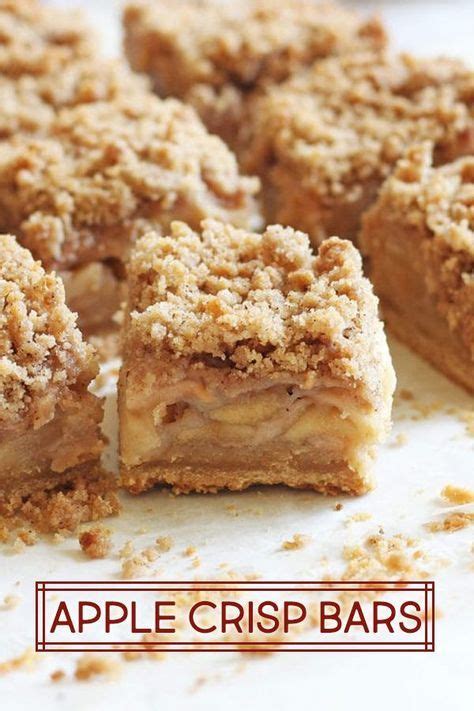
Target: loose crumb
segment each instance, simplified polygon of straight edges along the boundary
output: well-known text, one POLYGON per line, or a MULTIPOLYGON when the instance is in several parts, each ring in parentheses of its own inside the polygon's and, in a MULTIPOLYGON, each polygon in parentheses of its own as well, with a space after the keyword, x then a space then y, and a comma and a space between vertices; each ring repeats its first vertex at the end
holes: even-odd
POLYGON ((173 544, 173 539, 169 536, 161 536, 157 538, 155 542, 160 552, 168 552, 171 548, 173 544))
POLYGON ((53 683, 57 683, 62 680, 66 676, 64 671, 60 669, 57 669, 50 674, 50 678, 53 683))
POLYGON ((0 676, 18 670, 26 669, 32 667, 38 659, 38 656, 32 648, 28 648, 23 653, 18 656, 0 663, 0 676))
POLYGON ((432 532, 452 532, 460 530, 474 524, 474 513, 455 512, 457 513, 450 513, 440 521, 434 521, 430 522, 425 525, 426 529, 432 532))
POLYGON ((187 557, 191 557, 195 555, 197 551, 196 547, 192 546, 188 546, 183 552, 183 556, 187 557))
POLYGON ((149 562, 140 554, 139 554, 123 560, 121 570, 123 579, 133 579, 144 575, 150 570, 149 562))
POLYGON ((367 512, 356 512, 356 513, 349 517, 345 519, 344 523, 346 526, 351 524, 352 523, 357 522, 361 522, 369 520, 372 518, 372 514, 371 514, 367 512))
POLYGON ((104 558, 110 553, 111 547, 111 531, 102 525, 98 525, 87 530, 81 533, 78 540, 83 551, 90 559, 100 559, 104 558))
POLYGON ((107 657, 100 657, 92 656, 89 654, 85 654, 80 657, 76 664, 75 675, 76 680, 87 681, 96 676, 107 676, 112 677, 117 675, 120 669, 120 664, 116 661, 107 657))
POLYGON ((124 545, 119 552, 119 557, 122 558, 128 558, 132 556, 134 552, 134 548, 133 544, 131 540, 128 540, 124 545))
POLYGON ((454 485, 447 485, 441 492, 441 497, 450 503, 456 505, 460 505, 474 503, 474 491, 463 487, 459 487, 454 485))
POLYGON ((21 601, 21 597, 13 594, 9 594, 4 597, 3 603, 0 609, 5 610, 9 610, 13 609, 17 607, 21 601))
POLYGON ((339 511, 343 509, 343 504, 339 502, 338 501, 335 505, 334 503, 333 510, 335 511, 339 511))
POLYGON ((392 442, 391 445, 396 447, 401 446, 403 446, 407 441, 407 437, 406 433, 398 433, 392 442))
POLYGON ((294 550, 301 549, 307 546, 312 540, 310 536, 303 534, 295 533, 292 538, 283 542, 281 548, 283 550, 294 550))

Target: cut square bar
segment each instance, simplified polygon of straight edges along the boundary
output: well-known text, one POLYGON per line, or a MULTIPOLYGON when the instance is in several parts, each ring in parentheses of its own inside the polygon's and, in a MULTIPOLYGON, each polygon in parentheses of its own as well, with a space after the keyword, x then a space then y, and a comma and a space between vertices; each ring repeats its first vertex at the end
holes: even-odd
POLYGON ((424 143, 408 150, 382 188, 377 201, 364 217, 360 243, 367 256, 374 287, 381 300, 385 321, 394 334, 456 382, 474 393, 474 155, 437 168, 433 167, 432 144, 424 143))
POLYGON ((124 14, 125 51, 133 68, 150 76, 158 93, 163 96, 176 96, 192 104, 211 131, 221 136, 232 146, 237 146, 240 125, 245 120, 247 99, 252 92, 268 84, 281 82, 296 71, 322 57, 363 48, 382 48, 386 43, 386 37, 379 20, 364 21, 359 15, 333 3, 316 3, 312 0, 242 0, 224 3, 213 0, 191 0, 169 3, 162 0, 135 0, 126 7, 124 14))
MULTIPOLYGON (((92 347, 84 342, 75 324, 75 316, 66 308, 63 283, 53 274, 48 275, 27 250, 19 246, 13 236, 0 236, 0 513, 8 514, 23 506, 28 499, 62 487, 69 488, 89 482, 100 496, 101 489, 108 502, 98 507, 111 513, 117 510, 117 502, 112 491, 112 479, 101 470, 100 457, 104 444, 100 429, 103 411, 102 402, 87 390, 98 371, 97 362, 92 347)), ((70 509, 67 516, 74 516, 70 509)))
POLYGON ((205 220, 197 233, 184 223, 173 222, 168 237, 150 233, 137 242, 128 267, 129 301, 124 328, 124 358, 119 381, 121 483, 134 494, 160 483, 171 485, 176 492, 239 490, 254 484, 285 484, 292 487, 308 487, 330 495, 341 491, 359 495, 371 487, 371 470, 377 442, 384 438, 389 428, 394 375, 381 322, 377 315, 377 300, 368 281, 362 276, 360 255, 352 245, 335 237, 325 242, 314 257, 306 235, 281 226, 268 227, 262 236, 211 220, 205 220))
POLYGON ((241 176, 234 156, 219 138, 209 134, 192 109, 175 100, 161 100, 153 95, 141 94, 129 99, 92 103, 61 111, 50 125, 47 138, 13 138, 3 143, 0 158, 0 230, 17 234, 18 238, 48 270, 57 269, 65 279, 69 307, 79 312, 81 328, 89 335, 109 324, 121 301, 122 264, 134 239, 148 229, 166 230, 173 218, 184 219, 196 228, 205 216, 228 220, 243 226, 252 226, 259 221, 254 195, 259 187, 258 179, 241 176))
POLYGON ((458 61, 446 59, 421 60, 405 55, 393 55, 386 53, 362 52, 321 60, 310 69, 295 76, 280 86, 271 88, 264 97, 257 99, 252 110, 251 133, 242 165, 262 178, 266 221, 292 225, 309 233, 315 245, 332 233, 355 241, 359 230, 361 213, 375 200, 378 189, 406 148, 414 142, 428 139, 434 141, 436 163, 446 162, 474 150, 474 72, 458 61))

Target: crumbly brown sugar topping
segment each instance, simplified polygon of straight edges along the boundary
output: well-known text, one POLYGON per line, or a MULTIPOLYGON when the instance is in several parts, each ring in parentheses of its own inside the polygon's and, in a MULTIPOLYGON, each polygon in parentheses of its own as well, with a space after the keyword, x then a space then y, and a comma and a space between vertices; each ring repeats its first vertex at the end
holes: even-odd
POLYGON ((36 0, 0 0, 0 73, 15 78, 23 74, 38 75, 57 70, 73 59, 90 55, 93 51, 95 36, 91 29, 84 21, 81 14, 75 11, 49 7, 36 0))
POLYGON ((176 206, 188 209, 191 221, 197 213, 198 219, 207 214, 249 219, 254 215, 253 196, 258 189, 258 180, 241 176, 234 156, 218 138, 208 133, 191 108, 175 100, 164 100, 144 94, 129 100, 90 104, 62 111, 52 125, 48 139, 12 140, 4 144, 0 161, 0 205, 4 231, 19 231, 22 242, 45 264, 55 264, 67 257, 70 261, 97 239, 94 229, 120 226, 122 231, 133 221, 148 218, 161 227, 176 206))
POLYGON ((361 183, 386 176, 407 145, 417 140, 432 139, 443 158, 457 149, 462 137, 467 143, 474 126, 474 73, 460 62, 447 59, 421 60, 405 55, 391 55, 387 53, 361 52, 320 61, 309 70, 297 75, 256 103, 253 134, 246 162, 247 168, 253 170, 268 162, 270 171, 272 157, 284 167, 295 166, 303 187, 316 190, 321 197, 344 195, 346 200, 357 200, 361 195, 361 183))
POLYGON ((170 236, 163 237, 151 232, 137 243, 129 268, 130 300, 131 315, 127 338, 132 347, 158 352, 165 351, 177 357, 210 356, 248 374, 278 371, 304 372, 309 369, 352 380, 370 378, 382 330, 377 318, 377 303, 368 281, 362 277, 360 255, 351 244, 334 237, 324 243, 316 257, 312 254, 307 236, 290 228, 271 226, 262 235, 248 232, 211 220, 205 220, 198 234, 183 223, 172 223, 170 236))
POLYGON ((175 64, 184 64, 186 72, 177 72, 177 87, 171 93, 182 94, 198 82, 212 83, 215 87, 229 82, 250 87, 262 78, 279 81, 287 77, 296 67, 311 63, 314 59, 357 47, 382 47, 386 41, 384 30, 376 20, 365 22, 356 14, 330 2, 316 3, 311 0, 241 0, 237 2, 220 3, 215 0, 192 0, 184 3, 146 2, 139 0, 130 2, 125 12, 124 23, 132 41, 136 32, 138 46, 131 52, 139 70, 147 70, 160 65, 155 58, 163 48, 175 58, 175 64))
POLYGON ((18 245, 13 236, 0 236, 0 430, 18 426, 38 428, 52 417, 59 394, 66 388, 77 386, 85 387, 95 375, 97 370, 92 348, 83 342, 80 332, 75 326, 75 317, 65 305, 64 288, 61 281, 53 274, 46 274, 40 264, 34 261, 29 252, 18 245))
POLYGON ((18 78, 0 77, 0 99, 2 110, 0 117, 0 139, 8 138, 18 132, 39 134, 46 133, 59 109, 100 101, 112 101, 121 97, 139 95, 148 89, 148 83, 144 77, 133 73, 121 62, 87 58, 76 61, 72 61, 59 72, 37 75, 24 75, 18 78))

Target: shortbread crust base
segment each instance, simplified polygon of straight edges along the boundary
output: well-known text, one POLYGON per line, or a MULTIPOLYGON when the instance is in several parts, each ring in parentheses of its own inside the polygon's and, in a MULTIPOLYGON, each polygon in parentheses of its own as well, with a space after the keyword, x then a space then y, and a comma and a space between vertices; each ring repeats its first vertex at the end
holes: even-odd
POLYGON ((354 471, 345 463, 336 464, 319 471, 299 470, 283 462, 275 462, 273 467, 262 469, 242 469, 234 470, 226 469, 152 463, 148 463, 135 467, 121 469, 121 485, 133 494, 138 494, 160 484, 173 487, 174 493, 184 494, 192 492, 203 493, 215 493, 222 489, 238 491, 257 485, 284 485, 292 488, 311 489, 326 495, 336 495, 342 493, 358 495, 368 492, 374 487, 371 475, 362 475, 354 471))

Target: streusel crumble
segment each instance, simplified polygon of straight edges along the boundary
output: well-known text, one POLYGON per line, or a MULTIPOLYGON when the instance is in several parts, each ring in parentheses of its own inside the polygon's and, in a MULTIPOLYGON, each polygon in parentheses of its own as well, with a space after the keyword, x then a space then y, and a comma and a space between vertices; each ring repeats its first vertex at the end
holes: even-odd
POLYGON ((395 334, 455 381, 474 391, 474 156, 465 157, 438 168, 433 167, 432 144, 424 143, 408 150, 382 188, 378 200, 364 217, 361 244, 369 259, 371 277, 382 304, 386 321, 395 334))
POLYGON ((150 75, 159 94, 177 96, 194 105, 211 131, 219 134, 232 145, 236 145, 240 125, 245 118, 247 96, 255 89, 269 83, 281 82, 296 71, 322 57, 363 48, 382 48, 387 40, 379 20, 364 21, 355 13, 329 2, 316 3, 312 0, 245 0, 224 3, 213 0, 190 0, 169 4, 159 0, 132 0, 124 12, 125 50, 133 68, 150 75))
POLYGON ((323 244, 315 258, 306 235, 275 225, 258 235, 207 219, 197 233, 184 223, 174 222, 167 237, 151 232, 135 245, 129 266, 129 302, 124 331, 124 360, 119 384, 122 484, 134 493, 160 482, 173 485, 176 491, 213 491, 225 487, 238 490, 257 483, 283 483, 297 487, 311 487, 330 494, 341 490, 359 494, 370 487, 370 468, 376 442, 383 438, 389 425, 394 375, 370 283, 362 277, 360 256, 351 244, 334 237, 323 244))
POLYGON ((375 198, 378 189, 406 148, 415 141, 429 139, 434 142, 436 162, 444 162, 474 150, 474 73, 460 62, 448 59, 420 60, 409 56, 375 52, 362 52, 321 60, 309 70, 297 75, 281 86, 270 89, 265 97, 257 99, 252 112, 251 134, 244 167, 262 176, 267 220, 291 224, 310 233, 315 243, 334 233, 354 240, 358 231, 361 213, 375 198))
POLYGON ((0 75, 17 78, 25 74, 37 76, 61 71, 69 62, 94 55, 97 38, 89 25, 85 22, 81 13, 77 11, 48 6, 37 0, 0 0, 0 75))

